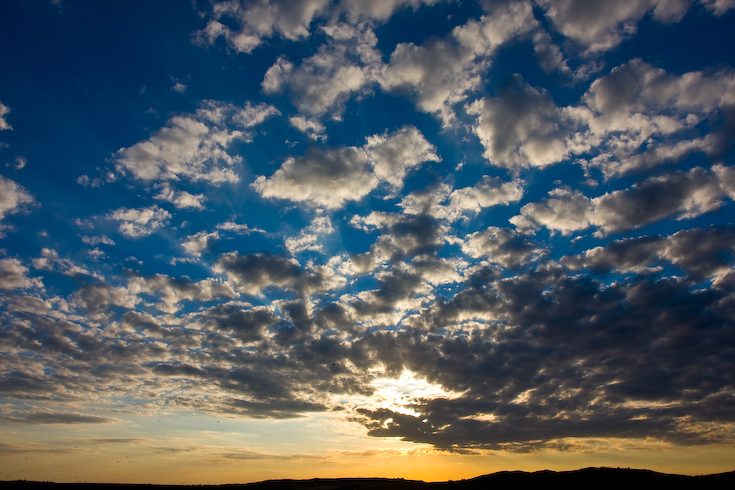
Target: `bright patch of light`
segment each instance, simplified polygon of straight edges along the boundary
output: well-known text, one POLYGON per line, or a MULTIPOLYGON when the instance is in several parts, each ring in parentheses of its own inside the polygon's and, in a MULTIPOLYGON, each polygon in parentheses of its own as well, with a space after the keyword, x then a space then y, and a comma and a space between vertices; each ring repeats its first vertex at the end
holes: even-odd
POLYGON ((382 408, 403 414, 417 417, 421 415, 415 408, 429 400, 440 398, 457 398, 462 394, 445 390, 441 385, 429 382, 406 369, 398 379, 392 378, 382 378, 375 380, 372 384, 376 390, 371 399, 376 408, 382 408))

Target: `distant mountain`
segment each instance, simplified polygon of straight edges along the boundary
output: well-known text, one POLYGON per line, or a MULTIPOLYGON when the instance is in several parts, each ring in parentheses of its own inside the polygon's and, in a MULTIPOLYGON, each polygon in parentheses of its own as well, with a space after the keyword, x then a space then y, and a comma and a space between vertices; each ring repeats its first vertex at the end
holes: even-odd
POLYGON ((175 485, 67 483, 12 481, 0 482, 4 488, 39 489, 72 489, 83 490, 103 486, 118 490, 167 490, 195 488, 199 490, 398 490, 524 490, 529 489, 560 490, 636 490, 640 489, 663 490, 686 490, 690 489, 723 490, 735 490, 735 471, 711 475, 693 476, 660 473, 648 470, 612 468, 586 468, 578 470, 557 472, 546 470, 537 472, 505 471, 463 480, 452 480, 444 482, 425 482, 416 480, 373 478, 314 479, 306 480, 269 480, 261 482, 244 484, 179 486, 175 485))

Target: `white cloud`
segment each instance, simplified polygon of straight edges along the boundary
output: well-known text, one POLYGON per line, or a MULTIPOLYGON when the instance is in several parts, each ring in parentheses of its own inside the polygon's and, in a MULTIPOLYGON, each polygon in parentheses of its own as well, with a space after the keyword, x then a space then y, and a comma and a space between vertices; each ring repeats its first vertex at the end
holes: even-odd
POLYGON ((22 186, 0 174, 0 239, 5 236, 4 230, 8 229, 7 225, 2 224, 1 221, 7 215, 16 213, 22 210, 24 205, 36 203, 33 196, 22 186))
POLYGON ((493 227, 489 227, 482 231, 470 234, 462 244, 462 250, 473 258, 486 257, 489 263, 496 263, 507 268, 511 268, 525 265, 543 255, 546 251, 533 244, 528 238, 512 229, 493 227))
POLYGON ((168 182, 156 186, 159 190, 159 194, 153 195, 154 199, 169 202, 175 205, 176 208, 181 209, 189 208, 198 209, 204 209, 203 203, 206 199, 205 195, 199 194, 194 195, 186 191, 175 190, 168 182))
POLYGON ((326 138, 325 132, 325 127, 317 120, 308 118, 303 116, 297 115, 288 119, 291 125, 303 133, 308 134, 311 139, 322 139, 326 138))
POLYGON ((640 60, 635 59, 613 69, 609 74, 595 81, 582 99, 584 105, 567 109, 580 123, 590 127, 589 144, 600 147, 600 153, 586 164, 600 168, 606 178, 649 169, 665 162, 677 162, 693 152, 701 151, 709 155, 718 155, 727 145, 727 137, 716 127, 704 137, 699 136, 698 126, 713 116, 717 110, 735 105, 735 74, 725 71, 708 74, 701 72, 690 72, 680 75, 673 75, 640 60))
POLYGON ((365 148, 370 155, 373 163, 373 172, 378 179, 387 183, 394 188, 401 187, 407 171, 427 161, 440 162, 440 158, 436 155, 434 146, 429 143, 418 129, 412 126, 406 126, 390 134, 368 136, 365 148))
POLYGON ((586 150, 589 146, 582 140, 575 136, 576 122, 568 112, 557 107, 548 94, 539 91, 515 77, 511 83, 502 89, 496 98, 484 98, 469 105, 467 111, 477 118, 473 130, 485 148, 484 155, 492 165, 498 166, 514 170, 530 167, 542 167, 563 161, 572 154, 586 150))
POLYGON ((0 289, 14 289, 16 288, 25 289, 33 287, 42 287, 41 279, 35 278, 31 278, 27 277, 28 269, 17 259, 12 258, 8 259, 0 259, 0 289))
POLYGON ((287 249, 293 254, 305 251, 321 251, 323 248, 323 241, 325 237, 335 231, 333 227, 329 216, 323 215, 319 215, 312 220, 311 224, 303 228, 300 232, 298 236, 286 238, 285 243, 287 249))
POLYGON ((332 34, 329 41, 320 47, 317 53, 305 59, 296 67, 284 58, 280 58, 266 72, 262 85, 265 93, 276 93, 288 88, 291 93, 293 102, 299 111, 318 116, 328 113, 338 119, 344 108, 345 102, 353 95, 362 94, 367 86, 377 80, 381 57, 380 53, 375 49, 377 39, 372 30, 365 26, 358 28, 342 25, 325 29, 326 34, 332 34))
POLYGON ((424 5, 431 6, 444 0, 384 0, 376 1, 354 0, 341 0, 336 8, 337 13, 344 11, 351 23, 356 23, 364 19, 370 20, 385 21, 389 19, 395 11, 403 8, 410 7, 415 10, 424 5))
POLYGON ((518 201, 522 198, 524 193, 525 181, 521 180, 505 181, 496 177, 484 176, 482 180, 472 187, 468 187, 454 190, 449 197, 451 209, 452 208, 460 212, 469 211, 478 212, 483 208, 507 204, 518 201))
POLYGON ((10 109, 1 102, 0 103, 0 130, 8 130, 12 129, 12 126, 6 121, 5 117, 10 111, 10 109))
POLYGON ((705 7, 716 15, 722 15, 731 9, 735 8, 735 0, 700 0, 705 7))
POLYGON ((690 6, 693 0, 599 0, 592 2, 585 0, 536 0, 543 7, 555 28, 565 36, 585 46, 587 55, 608 50, 616 46, 636 31, 636 24, 650 12, 656 21, 671 23, 680 21, 690 6))
POLYGON ((114 220, 119 222, 119 232, 131 238, 138 238, 150 235, 157 229, 165 225, 172 216, 169 212, 154 205, 145 208, 136 209, 120 208, 105 216, 109 219, 114 220))
POLYGON ((233 222, 225 222, 217 225, 217 229, 228 231, 232 231, 242 235, 246 235, 255 232, 263 233, 263 230, 255 228, 251 228, 244 224, 240 224, 233 222))
POLYGON ((561 232, 565 236, 574 231, 587 228, 590 224, 589 216, 592 209, 591 201, 579 191, 574 191, 568 188, 558 188, 549 192, 549 196, 537 202, 524 205, 521 209, 521 214, 511 218, 510 222, 523 231, 532 230, 542 225, 550 230, 561 232))
POLYGON ((259 176, 251 186, 263 197, 287 199, 297 202, 306 202, 313 206, 334 209, 342 207, 346 201, 360 200, 383 182, 394 188, 400 186, 408 170, 425 161, 438 159, 433 148, 416 128, 404 127, 391 134, 368 137, 366 145, 362 148, 350 147, 323 150, 312 148, 303 157, 289 157, 270 178, 259 176))
POLYGON ((229 47, 239 52, 249 53, 267 39, 277 33, 289 40, 303 39, 309 35, 309 26, 318 13, 329 4, 329 0, 303 0, 295 2, 286 0, 258 0, 251 2, 241 2, 237 0, 227 0, 213 3, 210 19, 205 29, 197 33, 200 40, 212 44, 220 37, 224 37, 229 47), (234 19, 239 26, 239 30, 233 30, 225 24, 219 21, 228 18, 234 19))
POLYGON ((72 260, 60 257, 57 251, 49 248, 42 248, 40 257, 32 259, 33 267, 39 270, 54 271, 75 278, 82 276, 91 276, 101 280, 101 275, 93 272, 82 266, 76 264, 72 260))
POLYGON ((219 235, 216 231, 210 233, 203 231, 186 237, 188 238, 182 243, 182 247, 190 254, 198 256, 215 242, 219 240, 219 235))
POLYGON ((455 117, 452 106, 465 99, 467 93, 479 87, 482 75, 488 65, 488 57, 502 44, 533 29, 536 25, 530 2, 499 3, 479 21, 472 19, 464 25, 457 27, 445 38, 431 38, 419 46, 412 43, 401 43, 394 50, 380 80, 381 87, 387 91, 412 94, 419 109, 439 116, 445 125, 451 124, 455 117))
POLYGON ((377 186, 378 180, 371 171, 367 153, 361 148, 348 147, 324 151, 317 149, 311 149, 302 157, 289 157, 270 178, 258 176, 252 186, 262 197, 286 199, 298 202, 306 202, 314 206, 320 206, 328 208, 339 208, 347 201, 361 199, 377 186))
POLYGON ((597 227, 600 235, 620 232, 642 227, 665 219, 674 218, 679 220, 690 219, 719 208, 723 205, 722 199, 735 196, 731 188, 734 174, 731 167, 717 166, 710 170, 697 167, 687 172, 676 172, 646 179, 626 189, 612 191, 591 200, 578 191, 567 188, 557 188, 549 193, 549 197, 522 207, 521 213, 510 220, 520 231, 532 230, 542 226, 565 235, 593 226, 597 227))
POLYGON ((81 239, 83 243, 91 246, 95 246, 100 244, 111 245, 115 245, 114 241, 108 237, 104 235, 98 236, 92 236, 84 235, 81 239))
POLYGON ((234 140, 248 139, 248 134, 232 127, 248 128, 261 122, 268 116, 279 113, 275 108, 262 104, 255 106, 248 104, 244 107, 212 101, 204 101, 195 114, 172 117, 167 126, 154 133, 149 139, 137 143, 131 147, 120 149, 115 155, 116 169, 123 175, 130 174, 135 178, 145 182, 156 181, 169 181, 185 179, 195 182, 202 181, 217 185, 227 182, 238 182, 239 178, 232 167, 241 162, 241 157, 230 155, 227 150, 234 140))

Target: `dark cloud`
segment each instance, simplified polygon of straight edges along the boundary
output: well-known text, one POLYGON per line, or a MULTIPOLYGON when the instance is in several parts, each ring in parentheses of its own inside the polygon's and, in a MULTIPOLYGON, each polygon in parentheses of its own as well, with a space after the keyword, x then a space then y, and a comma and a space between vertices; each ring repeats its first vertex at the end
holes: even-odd
POLYGON ((237 252, 231 252, 220 256, 215 266, 215 271, 226 275, 237 289, 247 294, 258 295, 265 289, 272 288, 280 288, 296 292, 298 294, 303 295, 324 289, 329 283, 324 271, 317 268, 310 270, 303 269, 296 261, 281 256, 262 253, 243 255, 237 252))
POLYGON ((28 413, 23 416, 18 418, 14 417, 5 417, 4 420, 17 423, 34 424, 99 424, 110 423, 114 419, 76 413, 58 413, 37 412, 33 413, 28 413))

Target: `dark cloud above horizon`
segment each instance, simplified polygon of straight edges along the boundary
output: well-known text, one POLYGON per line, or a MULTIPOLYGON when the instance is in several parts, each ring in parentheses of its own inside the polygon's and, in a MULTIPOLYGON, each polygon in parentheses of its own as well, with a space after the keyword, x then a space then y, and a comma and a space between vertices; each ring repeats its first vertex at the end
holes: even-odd
MULTIPOLYGON (((735 66, 732 50, 735 2, 728 0, 528 1, 356 0, 163 2, 177 21, 155 26, 164 16, 158 7, 65 3, 62 11, 12 0, 0 8, 0 28, 20 49, 1 42, 7 76, 0 83, 0 367, 0 420, 18 430, 32 426, 114 427, 118 411, 204 413, 251 420, 287 420, 334 414, 374 438, 392 437, 459 453, 497 451, 576 451, 585 439, 626 438, 683 446, 732 446, 735 421, 735 66), (389 401, 380 384, 406 375, 430 385, 389 401), (132 43, 87 30, 92 18, 104 25, 119 18, 132 43), (662 42, 676 38, 693 45, 686 53, 662 42), (45 55, 34 38, 53 45, 45 55), (144 14, 120 16, 137 8, 144 14)), ((143 439, 85 433, 88 439, 124 445, 143 439)))

